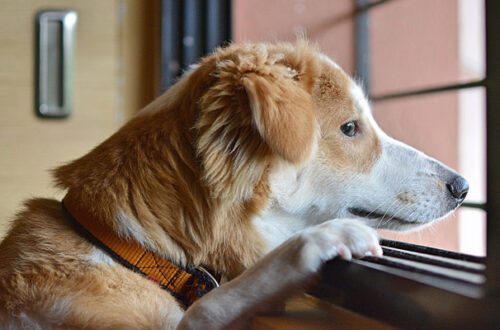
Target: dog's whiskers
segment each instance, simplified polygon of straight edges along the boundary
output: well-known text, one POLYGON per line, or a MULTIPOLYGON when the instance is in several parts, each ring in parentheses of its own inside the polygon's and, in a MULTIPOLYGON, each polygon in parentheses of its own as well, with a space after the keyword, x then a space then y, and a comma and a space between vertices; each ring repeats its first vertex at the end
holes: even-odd
POLYGON ((382 217, 381 218, 382 222, 384 220, 387 215, 387 214, 391 208, 392 208, 395 203, 397 203, 397 200, 394 200, 391 204, 386 210, 382 217))
MULTIPOLYGON (((367 214, 367 217, 369 217, 384 206, 384 205, 388 204, 389 201, 393 199, 393 197, 388 197, 387 199, 378 204, 379 205, 372 210, 372 211, 367 214)), ((381 221, 385 216, 390 208, 394 205, 395 202, 398 202, 395 200, 393 200, 391 204, 386 208, 386 211, 383 217, 377 221, 375 230, 376 229, 379 229, 381 222, 381 221)))
MULTIPOLYGON (((398 213, 399 213, 408 208, 411 205, 405 205, 398 210, 388 219, 387 220, 384 225, 388 223, 393 219, 397 217, 398 213)), ((411 219, 411 216, 414 214, 415 210, 409 215, 408 215, 407 219, 411 219)))
MULTIPOLYGON (((369 212, 367 216, 369 216, 376 212, 379 209, 385 204, 391 200, 392 198, 393 197, 388 197, 385 201, 381 202, 375 209, 370 212, 369 212)), ((394 202, 389 206, 393 206, 391 205, 396 201, 392 201, 394 202)))

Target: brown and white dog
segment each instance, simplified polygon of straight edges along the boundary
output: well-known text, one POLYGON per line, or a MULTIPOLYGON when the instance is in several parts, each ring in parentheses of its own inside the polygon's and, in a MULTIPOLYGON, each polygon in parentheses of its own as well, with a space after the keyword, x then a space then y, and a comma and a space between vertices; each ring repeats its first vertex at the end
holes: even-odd
POLYGON ((291 289, 307 281, 324 261, 337 257, 347 259, 370 253, 377 256, 382 254, 374 228, 406 229, 424 225, 451 212, 463 201, 468 188, 465 180, 447 167, 383 133, 374 120, 363 92, 334 62, 303 40, 293 44, 254 44, 232 45, 204 58, 164 94, 143 110, 115 134, 81 158, 54 171, 58 186, 69 191, 78 206, 110 227, 118 236, 134 242, 176 264, 186 267, 205 266, 231 280, 202 297, 187 309, 154 282, 127 269, 76 231, 57 200, 34 199, 27 202, 25 210, 17 216, 9 233, 0 246, 0 328, 5 329, 29 328, 130 329, 183 328, 206 329, 247 326, 252 316, 284 298, 291 289))

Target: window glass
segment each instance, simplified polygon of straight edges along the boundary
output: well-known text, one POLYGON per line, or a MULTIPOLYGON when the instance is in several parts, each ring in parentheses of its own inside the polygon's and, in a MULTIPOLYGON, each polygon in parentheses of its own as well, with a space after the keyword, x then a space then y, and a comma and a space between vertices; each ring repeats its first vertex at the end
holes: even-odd
POLYGON ((233 9, 233 38, 235 42, 256 41, 295 41, 298 35, 303 35, 313 42, 319 44, 321 50, 333 59, 351 75, 354 71, 354 31, 353 24, 354 0, 317 0, 313 1, 295 0, 233 0, 232 5, 233 9))
POLYGON ((429 88, 480 79, 484 78, 484 10, 482 1, 470 0, 402 0, 400 1, 391 1, 375 7, 369 11, 370 27, 371 71, 371 94, 376 96, 417 89, 429 88))

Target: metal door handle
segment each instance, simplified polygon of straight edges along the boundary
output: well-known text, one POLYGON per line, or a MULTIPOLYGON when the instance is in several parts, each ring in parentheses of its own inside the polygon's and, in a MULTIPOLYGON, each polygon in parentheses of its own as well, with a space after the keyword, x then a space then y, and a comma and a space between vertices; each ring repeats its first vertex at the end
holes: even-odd
POLYGON ((73 85, 75 30, 77 19, 77 13, 73 11, 42 11, 37 14, 37 64, 36 99, 36 110, 37 114, 43 117, 66 117, 71 113, 73 105, 73 85))

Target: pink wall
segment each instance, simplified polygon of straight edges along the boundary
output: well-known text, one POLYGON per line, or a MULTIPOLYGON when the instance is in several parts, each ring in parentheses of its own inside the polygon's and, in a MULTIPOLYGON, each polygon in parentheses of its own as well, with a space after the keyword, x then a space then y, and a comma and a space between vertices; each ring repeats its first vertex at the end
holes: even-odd
POLYGON ((372 54, 371 72, 372 78, 372 95, 379 95, 392 92, 433 87, 457 82, 459 75, 458 52, 458 27, 457 0, 451 0, 437 1, 433 0, 398 0, 376 7, 371 11, 370 18, 371 30, 370 37, 371 41, 370 46, 372 54))

